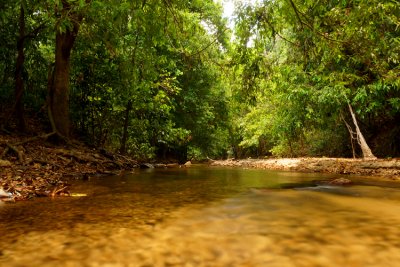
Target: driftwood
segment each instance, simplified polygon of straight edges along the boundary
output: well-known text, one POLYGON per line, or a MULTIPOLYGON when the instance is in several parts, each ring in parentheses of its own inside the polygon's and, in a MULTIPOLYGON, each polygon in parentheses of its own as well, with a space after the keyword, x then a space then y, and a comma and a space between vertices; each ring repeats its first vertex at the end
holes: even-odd
POLYGON ((54 197, 61 193, 68 195, 70 195, 70 193, 66 190, 68 187, 69 186, 64 186, 60 188, 55 187, 57 188, 54 188, 54 189, 51 194, 51 197, 54 197))

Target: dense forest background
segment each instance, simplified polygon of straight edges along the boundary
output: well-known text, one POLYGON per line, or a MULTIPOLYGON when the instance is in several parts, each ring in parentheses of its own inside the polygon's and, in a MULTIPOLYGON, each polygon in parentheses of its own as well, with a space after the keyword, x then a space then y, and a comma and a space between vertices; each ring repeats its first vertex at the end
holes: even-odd
POLYGON ((222 17, 222 2, 210 0, 45 0, 0 0, 0 131, 4 134, 25 134, 56 133, 60 140, 76 139, 91 146, 130 155, 138 159, 177 160, 236 157, 294 156, 395 157, 400 156, 400 4, 394 0, 336 0, 306 1, 292 0, 260 1, 237 1, 232 29, 227 18, 222 17))

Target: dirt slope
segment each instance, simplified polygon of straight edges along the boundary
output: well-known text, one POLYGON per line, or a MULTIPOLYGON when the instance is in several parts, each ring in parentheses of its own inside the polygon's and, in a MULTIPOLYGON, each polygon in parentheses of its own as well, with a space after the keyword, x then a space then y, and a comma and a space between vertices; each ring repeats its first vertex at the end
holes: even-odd
POLYGON ((236 160, 214 161, 210 164, 216 166, 229 166, 247 168, 255 168, 277 170, 288 170, 304 172, 318 172, 344 174, 355 174, 373 176, 380 176, 383 178, 400 181, 400 159, 388 159, 366 160, 358 159, 336 158, 279 158, 275 159, 252 159, 236 160))

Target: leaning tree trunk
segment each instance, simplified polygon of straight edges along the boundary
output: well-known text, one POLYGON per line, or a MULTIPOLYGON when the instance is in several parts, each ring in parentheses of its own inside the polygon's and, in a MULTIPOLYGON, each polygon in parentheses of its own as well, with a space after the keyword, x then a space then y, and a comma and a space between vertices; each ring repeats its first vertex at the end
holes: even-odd
POLYGON ((53 131, 66 138, 68 138, 70 133, 69 104, 69 89, 70 67, 70 55, 79 30, 80 23, 82 20, 82 16, 78 15, 72 11, 71 5, 67 1, 63 0, 63 8, 61 12, 66 16, 69 17, 72 27, 65 30, 66 31, 61 32, 57 29, 56 36, 55 63, 53 72, 49 86, 48 104, 50 121, 52 122, 53 131))
POLYGON ((19 35, 17 43, 17 49, 18 53, 16 62, 15 77, 15 102, 14 111, 17 123, 17 127, 19 131, 24 132, 26 131, 26 126, 24 114, 24 110, 22 98, 24 91, 24 83, 22 75, 23 67, 25 59, 24 51, 25 29, 25 13, 22 4, 20 9, 19 26, 19 35))
POLYGON ((357 140, 361 148, 363 154, 363 158, 366 159, 376 159, 376 156, 374 156, 363 135, 359 127, 354 113, 352 108, 350 104, 348 104, 349 110, 354 124, 356 129, 357 140))

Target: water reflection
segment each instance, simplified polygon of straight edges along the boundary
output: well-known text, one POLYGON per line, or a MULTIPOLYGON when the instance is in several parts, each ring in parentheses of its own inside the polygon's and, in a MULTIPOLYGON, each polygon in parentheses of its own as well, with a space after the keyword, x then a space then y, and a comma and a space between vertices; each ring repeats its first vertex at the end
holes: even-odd
POLYGON ((400 260, 400 192, 394 183, 381 188, 380 183, 372 180, 366 186, 365 179, 353 177, 357 184, 349 187, 315 186, 313 180, 330 178, 322 175, 218 168, 191 168, 142 172, 122 177, 94 178, 88 182, 75 184, 74 191, 89 194, 85 198, 43 199, 0 207, 0 265, 21 266, 112 266, 396 266, 400 260))

